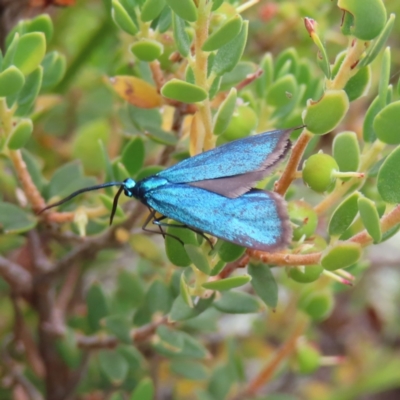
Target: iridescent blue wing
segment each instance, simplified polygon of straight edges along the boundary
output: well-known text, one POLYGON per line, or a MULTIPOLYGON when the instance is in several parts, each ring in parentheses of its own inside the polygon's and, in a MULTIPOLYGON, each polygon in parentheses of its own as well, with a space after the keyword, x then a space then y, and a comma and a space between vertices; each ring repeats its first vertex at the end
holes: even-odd
POLYGON ((265 251, 269 251, 284 247, 291 241, 291 230, 284 201, 280 196, 275 193, 254 189, 237 198, 228 198, 200 188, 184 184, 169 184, 148 191, 144 196, 143 200, 151 207, 165 216, 198 230, 246 247, 265 251))
POLYGON ((289 136, 293 129, 275 130, 233 141, 185 160, 157 174, 157 176, 167 179, 170 183, 185 183, 233 198, 239 196, 249 190, 255 183, 269 174, 271 170, 286 154, 290 147, 289 136))

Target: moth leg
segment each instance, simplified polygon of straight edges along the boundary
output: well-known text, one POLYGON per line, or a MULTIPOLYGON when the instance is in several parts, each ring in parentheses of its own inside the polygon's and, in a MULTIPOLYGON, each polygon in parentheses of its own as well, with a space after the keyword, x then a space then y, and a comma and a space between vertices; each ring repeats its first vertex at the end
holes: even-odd
POLYGON ((150 213, 142 226, 142 230, 152 233, 161 234, 165 239, 165 233, 162 229, 160 226, 160 231, 155 231, 147 228, 150 222, 154 221, 157 218, 155 217, 156 211, 149 208, 150 213))
POLYGON ((148 217, 146 219, 142 227, 142 230, 146 232, 158 234, 160 234, 163 236, 164 240, 166 236, 170 236, 178 241, 183 245, 183 243, 177 236, 170 234, 166 232, 162 229, 162 225, 158 223, 161 220, 167 218, 164 216, 158 217, 154 216, 156 215, 156 211, 150 208, 149 209, 150 213, 148 217), (152 230, 147 228, 150 222, 151 222, 159 227, 159 231, 152 230))
POLYGON ((198 234, 206 240, 209 244, 212 250, 214 247, 209 237, 208 237, 202 232, 188 226, 189 225, 181 224, 177 224, 165 223, 159 222, 167 217, 163 216, 159 218, 154 218, 153 223, 154 224, 160 226, 167 227, 169 226, 181 228, 185 228, 190 230, 198 234))

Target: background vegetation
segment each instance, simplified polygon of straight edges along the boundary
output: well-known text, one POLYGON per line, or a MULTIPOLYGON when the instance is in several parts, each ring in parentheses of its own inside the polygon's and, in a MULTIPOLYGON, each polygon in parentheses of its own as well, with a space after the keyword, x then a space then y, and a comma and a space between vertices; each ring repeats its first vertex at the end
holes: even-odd
POLYGON ((303 0, 294 1, 174 0, 40 0, 4 2, 0 2, 2 54, 0 62, 0 275, 1 399, 105 400, 195 399, 199 400, 396 399, 400 394, 399 321, 400 285, 398 234, 400 226, 400 83, 400 25, 395 16, 400 10, 397 0, 303 0), (122 200, 112 227, 107 226, 114 190, 84 195, 57 209, 35 215, 48 203, 88 185, 132 177, 139 180, 189 156, 231 140, 271 129, 300 126, 305 123, 307 128, 293 132, 293 149, 287 160, 261 186, 286 196, 294 232, 292 246, 273 255, 217 241, 213 250, 190 230, 175 231, 186 245, 140 231, 148 210, 133 200, 122 200))

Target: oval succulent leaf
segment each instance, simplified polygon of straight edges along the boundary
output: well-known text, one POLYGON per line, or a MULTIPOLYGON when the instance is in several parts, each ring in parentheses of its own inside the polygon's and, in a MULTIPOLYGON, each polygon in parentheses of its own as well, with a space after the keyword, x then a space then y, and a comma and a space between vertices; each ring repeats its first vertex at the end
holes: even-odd
POLYGON ((182 102, 187 103, 193 103, 200 102, 206 99, 208 96, 207 92, 202 88, 196 85, 174 78, 166 83, 161 90, 161 94, 165 97, 182 102))

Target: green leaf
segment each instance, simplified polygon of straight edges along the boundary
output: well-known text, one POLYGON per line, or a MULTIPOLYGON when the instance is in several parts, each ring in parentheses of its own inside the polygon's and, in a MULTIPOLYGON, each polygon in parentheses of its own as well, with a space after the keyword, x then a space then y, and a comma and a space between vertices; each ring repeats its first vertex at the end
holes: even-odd
POLYGON ((176 321, 183 321, 197 316, 210 307, 214 300, 215 296, 214 293, 212 296, 205 298, 200 298, 196 305, 192 308, 187 304, 181 294, 174 300, 169 317, 169 320, 173 322, 176 321))
POLYGON ((232 385, 236 383, 235 375, 232 372, 232 367, 229 365, 221 365, 216 367, 213 371, 208 387, 208 391, 211 395, 213 399, 227 399, 232 385))
POLYGON ((155 314, 158 313, 164 314, 168 313, 172 305, 173 298, 170 290, 167 285, 159 280, 155 280, 151 285, 146 294, 143 302, 150 314, 150 317, 155 314))
POLYGON ((109 138, 110 132, 108 120, 103 119, 98 120, 93 120, 81 126, 76 133, 73 143, 72 155, 76 158, 78 158, 82 161, 85 171, 92 173, 103 171, 104 167, 104 161, 100 155, 99 157, 99 140, 104 143, 107 143, 109 138))
POLYGON ((181 352, 179 356, 188 358, 197 359, 204 359, 210 356, 208 351, 198 340, 194 338, 189 334, 185 332, 177 332, 183 339, 183 347, 181 352))
POLYGON ((140 60, 147 62, 153 61, 157 59, 162 55, 164 48, 162 44, 156 40, 143 38, 132 45, 130 49, 133 54, 140 60))
POLYGON ((255 81, 256 90, 259 97, 263 97, 273 81, 274 75, 274 67, 273 58, 271 53, 266 53, 262 60, 260 64, 260 68, 261 68, 263 72, 261 76, 255 81))
POLYGON ((236 88, 232 88, 229 93, 225 99, 221 104, 214 118, 214 125, 213 130, 215 135, 223 134, 228 127, 231 120, 235 109, 237 97, 237 92, 236 88))
POLYGON ((366 53, 364 58, 359 62, 358 67, 361 68, 370 64, 377 56, 384 46, 386 42, 389 37, 394 25, 395 19, 395 14, 391 14, 384 28, 381 32, 379 36, 368 49, 366 53))
POLYGON ((32 32, 24 35, 20 37, 16 50, 13 61, 13 63, 25 76, 28 75, 38 67, 42 61, 46 51, 46 40, 44 34, 40 32, 32 32))
POLYGON ((154 342, 157 346, 157 350, 161 351, 166 355, 176 355, 181 352, 184 346, 184 339, 180 332, 170 328, 164 325, 160 325, 157 329, 156 332, 159 338, 160 342, 154 342))
POLYGON ((374 121, 376 116, 382 108, 379 96, 377 96, 372 102, 367 110, 364 118, 363 129, 363 137, 364 141, 368 142, 372 142, 376 140, 376 135, 373 125, 374 127, 374 121))
POLYGON ((112 165, 113 175, 117 181, 122 181, 129 177, 130 175, 125 167, 120 161, 120 157, 118 157, 112 161, 112 165))
POLYGON ((194 307, 192 299, 190 293, 190 288, 187 284, 185 280, 185 276, 183 272, 181 275, 180 282, 180 295, 189 308, 193 309, 192 308, 194 307))
POLYGON ((122 384, 126 377, 128 373, 129 369, 129 365, 123 356, 114 350, 100 350, 98 355, 99 361, 99 365, 101 369, 113 385, 118 386, 122 384))
POLYGON ((389 239, 395 235, 400 229, 400 224, 398 224, 396 225, 390 229, 384 232, 383 231, 382 238, 381 242, 383 242, 389 239))
MULTIPOLYGON (((239 63, 234 67, 232 71, 223 74, 220 86, 220 91, 229 91, 233 87, 244 80, 248 75, 254 73, 257 67, 254 63, 249 62, 239 61, 239 63)), ((214 53, 211 53, 208 58, 209 62, 209 67, 211 64, 211 70, 213 63, 210 62, 210 60, 215 59, 214 53)))
POLYGON ((31 119, 21 119, 13 129, 8 139, 8 148, 11 150, 16 150, 22 148, 27 142, 30 138, 33 130, 33 125, 31 119))
POLYGON ((381 108, 385 107, 389 100, 389 96, 390 90, 389 85, 390 81, 391 55, 390 49, 388 46, 383 53, 383 54, 380 66, 380 70, 379 89, 378 95, 381 108))
POLYGON ((195 77, 194 72, 191 66, 188 63, 185 73, 185 79, 188 83, 195 84, 195 77))
POLYGON ((119 344, 116 350, 117 351, 125 358, 129 365, 129 368, 131 371, 135 369, 139 369, 142 371, 145 369, 146 365, 146 361, 144 357, 137 348, 131 345, 127 345, 119 344))
POLYGON ((65 56, 56 51, 46 54, 42 62, 43 72, 43 81, 42 88, 49 88, 54 86, 59 83, 64 76, 66 71, 66 60, 65 56))
POLYGON ((330 90, 325 92, 322 98, 316 102, 309 100, 307 103, 307 107, 303 116, 303 121, 309 131, 314 134, 320 135, 328 133, 336 127, 342 120, 348 111, 349 105, 349 100, 344 90, 330 90))
POLYGON ((121 391, 117 391, 119 392, 113 392, 109 398, 107 399, 110 400, 124 400, 123 395, 121 391))
POLYGON ((327 270, 332 271, 349 267, 357 262, 360 258, 362 254, 362 250, 359 243, 349 242, 339 242, 326 250, 323 254, 321 260, 321 265, 327 270))
POLYGON ((398 128, 400 125, 400 101, 396 101, 388 105, 381 110, 376 116, 374 120, 373 126, 375 131, 378 138, 385 143, 390 144, 400 144, 400 133, 398 128))
POLYGON ((153 348, 159 353, 167 357, 194 358, 200 359, 205 358, 208 354, 207 350, 196 340, 186 333, 181 331, 171 329, 164 326, 157 328, 157 333, 159 337, 160 341, 153 341, 153 348))
POLYGON ((31 215, 27 213, 19 207, 13 204, 4 202, 0 202, 0 232, 5 232, 3 233, 10 234, 21 233, 26 232, 34 228, 37 222, 35 218, 31 215))
POLYGON ((377 185, 378 191, 384 201, 394 204, 400 203, 400 167, 399 169, 400 161, 400 146, 399 146, 393 150, 385 160, 381 166, 379 170, 377 181, 377 185))
POLYGON ((84 187, 93 185, 96 181, 92 178, 85 178, 83 175, 82 169, 80 164, 76 162, 71 162, 66 164, 65 164, 54 172, 50 181, 47 188, 48 199, 51 199, 55 197, 60 198, 64 197, 75 191, 80 189, 84 187))
POLYGON ((331 217, 328 230, 331 236, 339 236, 347 230, 354 221, 358 213, 358 200, 360 197, 360 192, 355 192, 349 196, 336 208, 331 217))
POLYGON ((206 289, 221 291, 229 290, 238 287, 242 286, 246 284, 251 281, 251 276, 247 275, 241 275, 239 276, 235 276, 215 281, 207 282, 202 284, 202 287, 206 289))
POLYGON ((146 131, 146 137, 157 143, 170 146, 173 146, 177 144, 178 140, 174 135, 161 129, 154 127, 150 128, 149 127, 149 131, 146 131))
POLYGON ((88 322, 92 332, 97 332, 100 328, 100 320, 108 315, 109 311, 108 301, 102 287, 99 283, 94 283, 90 287, 86 297, 87 311, 87 316, 88 322))
POLYGON ((173 14, 170 8, 171 7, 165 6, 161 13, 159 17, 158 22, 157 28, 160 33, 164 33, 170 28, 172 21, 172 14, 173 14))
POLYGON ((24 148, 21 149, 23 159, 27 166, 28 171, 35 185, 39 190, 40 191, 42 191, 44 186, 46 183, 46 181, 43 176, 41 170, 42 170, 42 166, 36 157, 34 156, 24 148))
POLYGON ((212 0, 213 3, 212 8, 211 10, 214 11, 216 10, 223 4, 224 0, 212 0))
POLYGON ((165 6, 165 0, 146 0, 141 9, 141 12, 140 17, 143 22, 148 22, 153 20, 157 18, 158 17, 165 6))
POLYGON ((332 147, 333 147, 333 155, 338 165, 341 172, 358 171, 359 166, 360 162, 360 152, 358 140, 356 133, 351 131, 347 131, 339 133, 335 136, 332 147))
POLYGON ((218 250, 218 254, 221 260, 225 262, 230 262, 234 261, 238 259, 244 254, 245 250, 245 248, 236 244, 228 242, 223 241, 223 242, 219 249, 218 250))
POLYGON ((210 267, 209 262, 207 258, 199 247, 195 245, 191 244, 185 244, 184 246, 187 254, 191 260, 195 267, 205 274, 209 275, 210 271, 210 267))
POLYGON ((132 344, 132 340, 130 332, 131 330, 131 323, 129 318, 119 315, 113 315, 104 318, 102 322, 106 329, 124 343, 128 344, 132 344))
POLYGON ((26 32, 42 32, 45 36, 47 44, 49 44, 50 40, 52 39, 53 33, 53 25, 51 17, 47 14, 42 14, 29 21, 25 21, 23 22, 27 23, 26 32))
POLYGON ((361 2, 358 0, 338 0, 338 7, 345 11, 351 22, 351 26, 349 28, 349 33, 359 39, 367 41, 375 39, 380 34, 384 28, 386 23, 386 10, 382 0, 370 0, 361 2))
POLYGON ((127 33, 133 35, 137 33, 138 29, 135 23, 119 0, 112 0, 112 17, 116 25, 121 29, 127 33))
POLYGON ((161 94, 165 97, 182 102, 187 103, 193 103, 200 102, 207 99, 208 95, 206 91, 202 88, 196 85, 191 84, 187 82, 173 78, 164 85, 161 90, 161 94))
POLYGON ((274 277, 268 265, 258 265, 250 264, 248 268, 248 272, 252 278, 251 284, 256 293, 267 306, 272 308, 276 308, 278 299, 278 287, 274 277))
POLYGON ((151 379, 147 377, 141 380, 136 387, 129 400, 153 400, 154 398, 154 385, 151 379))
POLYGON ((166 0, 167 3, 171 8, 178 16, 184 20, 191 22, 195 22, 196 21, 198 16, 197 9, 193 0, 166 0))
POLYGON ((209 36, 204 43, 201 50, 210 52, 211 51, 217 50, 237 37, 241 30, 243 21, 240 15, 237 15, 230 19, 226 22, 209 36))
POLYGON ((288 47, 288 48, 279 53, 276 58, 275 63, 275 78, 277 79, 282 76, 288 73, 291 74, 296 75, 299 62, 299 55, 294 47, 288 47), (287 70, 286 67, 288 64, 289 68, 287 70))
POLYGON ((280 108, 285 106, 293 100, 293 95, 298 91, 298 86, 295 78, 292 74, 288 74, 278 79, 269 87, 267 92, 266 99, 268 104, 277 108, 280 108))
POLYGON ((24 86, 18 95, 17 100, 18 107, 15 116, 26 116, 31 114, 33 107, 40 90, 42 84, 43 70, 42 66, 39 66, 31 73, 27 76, 24 86))
POLYGON ((156 174, 164 169, 162 166, 152 165, 154 166, 149 166, 142 168, 138 174, 137 175, 137 179, 138 181, 148 177, 156 174))
POLYGON ((176 45, 179 52, 183 57, 187 57, 189 55, 191 43, 191 40, 185 28, 185 21, 178 16, 177 14, 173 13, 172 21, 173 29, 173 33, 176 45))
POLYGON ((222 293, 222 297, 217 301, 213 304, 216 309, 222 312, 232 314, 237 314, 256 313, 260 311, 261 307, 259 302, 256 297, 243 292, 235 291, 228 291, 222 293))
POLYGON ((140 304, 144 297, 144 290, 142 281, 138 278, 136 274, 129 272, 125 270, 121 270, 118 275, 117 280, 117 289, 113 299, 118 301, 120 305, 123 305, 126 309, 126 311, 130 312, 140 304))
POLYGON ((15 53, 16 55, 17 48, 20 38, 19 32, 15 32, 13 36, 12 40, 8 46, 3 59, 2 62, 1 67, 3 71, 13 64, 15 53))
POLYGON ((367 95, 371 82, 372 75, 371 74, 371 69, 368 65, 367 67, 360 68, 357 73, 349 79, 344 88, 345 91, 348 97, 350 102, 355 100, 363 96, 367 95))
POLYGON ((212 70, 217 76, 222 75, 227 72, 232 71, 238 63, 241 58, 246 44, 248 31, 248 21, 244 21, 240 32, 235 39, 229 42, 220 48, 216 54, 214 61, 212 70))
POLYGON ((166 229, 168 234, 165 239, 165 243, 166 253, 169 260, 176 266, 185 267, 189 266, 192 262, 187 253, 184 246, 174 237, 176 237, 182 241, 185 244, 197 245, 197 240, 194 232, 188 229, 177 227, 170 226, 166 229))
POLYGON ((379 243, 382 238, 382 234, 380 220, 378 212, 375 203, 371 200, 361 196, 358 200, 358 206, 361 219, 367 231, 374 241, 374 243, 379 243))
POLYGON ((212 269, 210 273, 211 276, 215 276, 219 274, 223 269, 226 265, 226 262, 222 260, 219 260, 212 269))
POLYGON ((173 373, 185 378, 189 380, 198 381, 202 381, 207 379, 209 374, 207 369, 201 364, 197 362, 184 360, 173 360, 170 364, 170 368, 173 373))
POLYGON ((312 38, 319 51, 318 50, 317 57, 317 62, 327 79, 331 79, 331 68, 330 64, 325 45, 322 42, 320 38, 317 34, 312 34, 312 38))
POLYGON ((16 94, 21 90, 24 85, 25 81, 25 77, 19 69, 14 66, 11 66, 6 69, 0 73, 0 97, 4 97, 16 94))
POLYGON ((139 137, 134 138, 125 145, 122 154, 121 161, 129 173, 133 176, 137 174, 139 170, 143 167, 145 156, 145 148, 143 140, 139 137))
POLYGON ((74 369, 78 368, 81 364, 83 355, 77 344, 76 335, 73 329, 66 327, 66 330, 63 336, 56 341, 56 348, 57 352, 61 357, 64 362, 69 368, 74 369))

